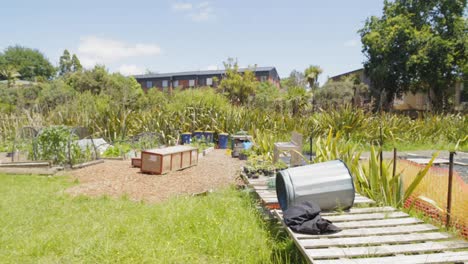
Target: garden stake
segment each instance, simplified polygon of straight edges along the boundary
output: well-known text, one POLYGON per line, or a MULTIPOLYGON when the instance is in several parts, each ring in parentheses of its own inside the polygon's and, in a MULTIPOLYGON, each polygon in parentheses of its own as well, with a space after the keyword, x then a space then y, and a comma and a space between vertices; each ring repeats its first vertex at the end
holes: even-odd
POLYGON ((397 161, 396 162, 397 154, 397 150, 395 147, 393 150, 393 171, 392 175, 394 179, 395 178, 396 172, 396 167, 397 163, 396 165, 397 161))
POLYGON ((454 156, 455 152, 450 152, 449 161, 449 173, 448 184, 447 203, 447 208, 446 225, 447 229, 450 225, 451 210, 451 206, 452 200, 451 202, 452 196, 452 186, 453 172, 454 156))
POLYGON ((380 151, 379 155, 380 159, 380 176, 381 180, 383 176, 383 165, 382 167, 383 163, 383 141, 382 128, 382 124, 380 124, 380 151))
POLYGON ((311 132, 310 139, 310 161, 312 164, 312 155, 313 151, 312 153, 313 141, 313 137, 311 132))

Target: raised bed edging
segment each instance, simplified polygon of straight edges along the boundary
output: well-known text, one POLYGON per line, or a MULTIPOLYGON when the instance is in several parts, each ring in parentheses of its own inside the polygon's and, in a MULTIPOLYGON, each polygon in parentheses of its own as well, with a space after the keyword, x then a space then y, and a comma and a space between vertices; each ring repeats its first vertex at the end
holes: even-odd
POLYGON ((72 165, 71 169, 78 169, 90 166, 97 164, 104 163, 104 160, 100 159, 101 160, 96 160, 88 162, 78 164, 74 165, 72 165))
POLYGON ((205 156, 209 153, 214 150, 214 147, 209 147, 211 148, 208 148, 199 153, 199 157, 198 157, 199 159, 205 156))

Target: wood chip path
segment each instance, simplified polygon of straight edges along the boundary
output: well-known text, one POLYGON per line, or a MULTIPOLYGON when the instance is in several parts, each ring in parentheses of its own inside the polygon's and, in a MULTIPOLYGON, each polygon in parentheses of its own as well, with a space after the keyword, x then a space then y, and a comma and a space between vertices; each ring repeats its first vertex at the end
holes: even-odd
MULTIPOLYGON (((119 197, 125 195, 129 197, 129 199, 137 201, 160 202, 175 196, 185 195, 189 195, 222 188, 235 184, 239 181, 239 169, 245 162, 230 157, 225 150, 220 150, 216 149, 209 153, 204 157, 199 159, 198 165, 179 171, 175 171, 162 175, 151 175, 141 173, 139 168, 132 168, 130 160, 118 161, 120 160, 107 160, 103 163, 80 169, 71 172, 73 178, 78 180, 79 184, 68 189, 66 191, 72 195, 84 195, 95 196, 108 195, 114 197, 119 197)), ((63 174, 71 174, 68 171, 63 174)))

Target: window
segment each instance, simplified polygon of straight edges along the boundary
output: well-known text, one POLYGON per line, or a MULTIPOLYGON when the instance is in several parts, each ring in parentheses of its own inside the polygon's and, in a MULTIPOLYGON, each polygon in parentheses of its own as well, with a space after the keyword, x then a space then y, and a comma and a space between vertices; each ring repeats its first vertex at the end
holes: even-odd
POLYGON ((153 86, 153 82, 151 81, 146 81, 146 88, 152 88, 153 86))
POLYGON ((209 86, 213 85, 213 79, 211 78, 207 78, 206 81, 206 85, 209 86))
POLYGON ((168 87, 168 81, 167 80, 163 80, 162 82, 162 86, 163 88, 168 87))
POLYGON ((179 84, 178 80, 174 80, 176 81, 173 81, 173 87, 175 88, 179 86, 179 84))
POLYGON ((195 85, 195 80, 189 80, 189 87, 194 87, 195 85))
POLYGON ((267 80, 267 76, 260 76, 260 82, 266 82, 267 80))

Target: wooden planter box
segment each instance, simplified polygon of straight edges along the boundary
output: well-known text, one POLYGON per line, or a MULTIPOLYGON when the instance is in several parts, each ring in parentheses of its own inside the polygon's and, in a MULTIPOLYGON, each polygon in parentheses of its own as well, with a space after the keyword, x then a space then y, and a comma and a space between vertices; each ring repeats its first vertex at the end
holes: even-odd
POLYGON ((142 151, 141 156, 141 172, 145 173, 154 174, 164 174, 170 171, 178 170, 186 168, 192 166, 196 165, 198 161, 198 149, 194 147, 185 145, 183 146, 176 146, 159 149, 154 149, 150 150, 142 151))
POLYGON ((132 167, 136 167, 141 168, 141 158, 132 158, 131 161, 132 167))

